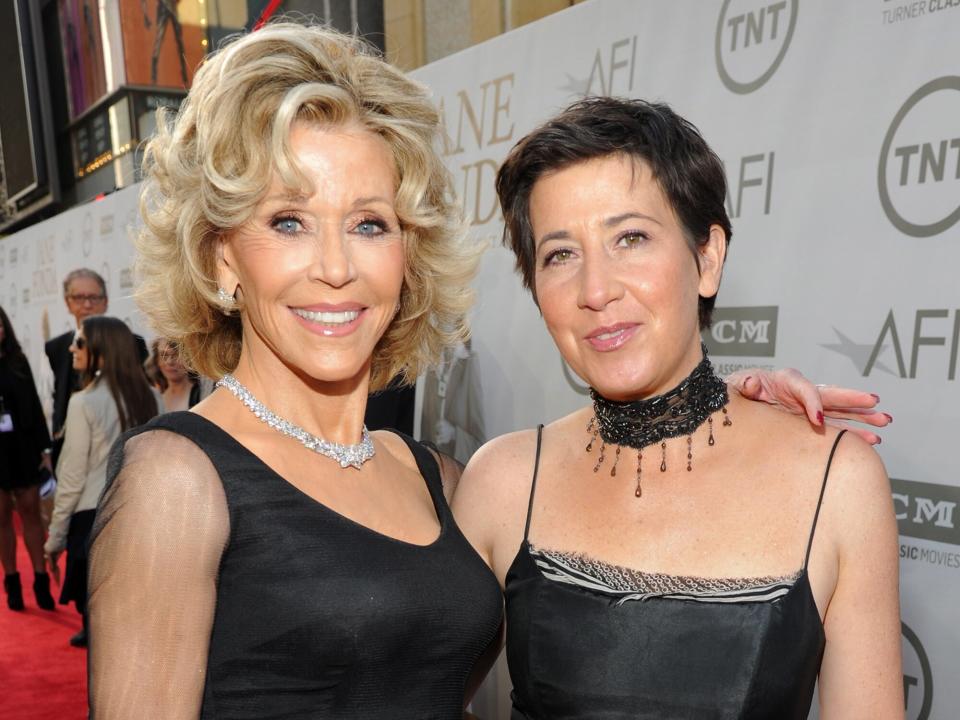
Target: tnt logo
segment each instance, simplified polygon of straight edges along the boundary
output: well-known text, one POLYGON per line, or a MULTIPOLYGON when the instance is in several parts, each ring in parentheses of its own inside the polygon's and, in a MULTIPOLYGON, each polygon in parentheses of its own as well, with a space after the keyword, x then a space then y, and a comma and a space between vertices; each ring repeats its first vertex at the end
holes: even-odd
POLYGON ((917 634, 906 624, 902 623, 902 633, 903 643, 902 648, 904 695, 906 717, 910 720, 928 720, 932 706, 933 696, 933 677, 929 659, 917 634))
POLYGON ((928 82, 913 93, 897 112, 887 132, 880 152, 878 182, 881 205, 892 224, 903 233, 912 237, 930 237, 946 231, 960 220, 960 88, 960 76, 946 76, 928 82))
POLYGON ((787 53, 795 28, 798 11, 798 0, 724 0, 718 19, 715 44, 715 56, 718 73, 725 86, 734 93, 743 94, 751 93, 765 84, 774 75, 787 53))
POLYGON ((731 307, 715 308, 712 327, 703 331, 702 338, 710 353, 715 356, 760 357, 771 357, 775 356, 778 309, 777 305, 763 307, 731 307))

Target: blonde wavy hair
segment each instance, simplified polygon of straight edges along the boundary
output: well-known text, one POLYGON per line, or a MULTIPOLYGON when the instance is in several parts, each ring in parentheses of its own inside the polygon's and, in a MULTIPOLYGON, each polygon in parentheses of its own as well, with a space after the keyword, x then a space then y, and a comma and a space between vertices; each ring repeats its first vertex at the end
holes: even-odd
POLYGON ((482 248, 467 244, 464 223, 453 193, 451 178, 437 151, 441 122, 425 88, 385 62, 362 40, 322 27, 279 22, 233 40, 206 59, 175 119, 160 111, 157 133, 146 144, 140 205, 143 227, 137 238, 138 303, 158 333, 179 344, 186 365, 214 379, 236 368, 241 348, 241 324, 237 313, 225 314, 217 298, 216 250, 222 236, 244 225, 276 176, 294 193, 309 187, 288 144, 290 129, 297 120, 332 126, 354 121, 383 138, 391 149, 399 180, 395 206, 406 242, 405 273, 399 312, 374 349, 370 390, 382 389, 396 376, 409 383, 439 356, 444 347, 467 339, 466 313, 473 300, 470 286, 482 248))

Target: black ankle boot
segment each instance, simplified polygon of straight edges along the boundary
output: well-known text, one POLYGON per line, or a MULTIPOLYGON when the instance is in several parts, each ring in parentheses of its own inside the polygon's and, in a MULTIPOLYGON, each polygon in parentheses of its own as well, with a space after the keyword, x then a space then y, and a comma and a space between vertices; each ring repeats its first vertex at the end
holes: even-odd
POLYGON ((8 608, 15 611, 20 611, 24 610, 24 604, 19 573, 6 574, 4 578, 4 587, 7 597, 8 608))
POLYGON ((50 592, 50 580, 49 575, 45 572, 35 572, 33 587, 34 593, 38 607, 42 609, 50 611, 55 610, 55 602, 50 592))

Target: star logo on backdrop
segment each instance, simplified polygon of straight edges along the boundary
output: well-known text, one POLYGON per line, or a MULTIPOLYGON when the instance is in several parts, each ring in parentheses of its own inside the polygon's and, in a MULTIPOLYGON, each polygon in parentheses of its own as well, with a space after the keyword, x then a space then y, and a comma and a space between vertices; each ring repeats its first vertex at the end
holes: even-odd
POLYGON ((568 73, 564 73, 567 79, 566 83, 558 88, 570 96, 585 97, 588 93, 590 82, 590 78, 579 79, 572 76, 568 73))
MULTIPOLYGON (((860 374, 864 375, 868 363, 875 346, 871 343, 861 344, 855 342, 834 327, 833 330, 838 339, 837 343, 826 343, 820 344, 821 347, 843 355, 851 360, 860 374)), ((892 375, 897 375, 891 369, 878 359, 874 364, 874 368, 892 375)), ((879 355, 882 356, 886 352, 888 345, 882 345, 879 355)))

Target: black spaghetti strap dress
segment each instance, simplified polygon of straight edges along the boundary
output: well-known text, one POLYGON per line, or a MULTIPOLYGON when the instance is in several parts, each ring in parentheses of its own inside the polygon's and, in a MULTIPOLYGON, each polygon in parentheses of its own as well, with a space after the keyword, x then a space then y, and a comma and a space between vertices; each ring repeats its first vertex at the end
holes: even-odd
MULTIPOLYGON (((828 460, 802 569, 792 576, 735 580, 685 578, 637 571, 593 561, 578 555, 539 550, 529 544, 530 508, 523 543, 506 577, 507 655, 513 685, 513 720, 739 719, 804 720, 808 715, 826 640, 807 574, 807 564, 828 473, 841 433, 835 441, 828 460)), ((537 480, 534 468, 530 509, 537 480)), ((538 430, 537 466, 539 462, 540 439, 538 430)))

